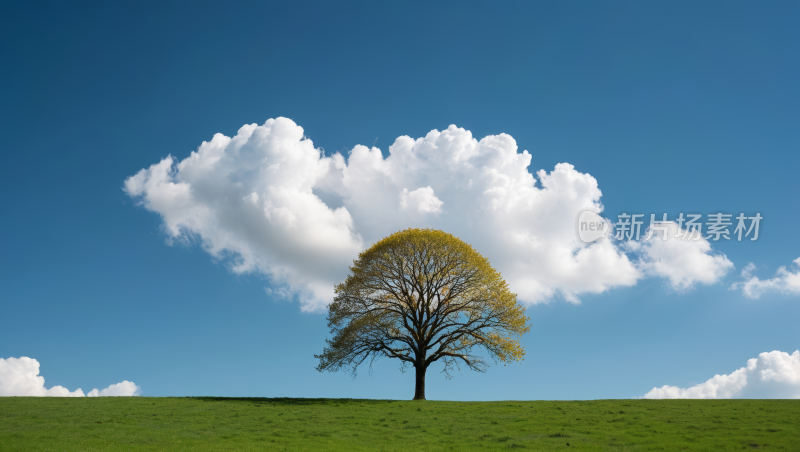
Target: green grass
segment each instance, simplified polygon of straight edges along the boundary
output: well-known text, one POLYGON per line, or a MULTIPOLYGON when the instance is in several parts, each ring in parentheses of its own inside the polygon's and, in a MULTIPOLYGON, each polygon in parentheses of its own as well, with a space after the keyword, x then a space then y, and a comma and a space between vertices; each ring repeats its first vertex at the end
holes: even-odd
POLYGON ((541 450, 676 451, 683 450, 800 450, 800 400, 614 400, 567 402, 460 402, 312 399, 212 398, 10 398, 0 398, 0 450, 26 451, 205 450, 448 451, 518 449, 541 450))

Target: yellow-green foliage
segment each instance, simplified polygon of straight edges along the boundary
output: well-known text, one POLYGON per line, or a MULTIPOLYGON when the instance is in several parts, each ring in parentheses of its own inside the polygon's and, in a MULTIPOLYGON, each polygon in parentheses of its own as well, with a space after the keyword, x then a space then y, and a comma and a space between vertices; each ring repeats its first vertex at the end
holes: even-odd
POLYGON ((407 229, 388 236, 360 254, 346 280, 335 288, 336 297, 329 308, 328 318, 333 337, 321 355, 318 371, 354 370, 365 361, 382 357, 399 358, 404 364, 423 369, 437 360, 444 363, 446 372, 453 366, 464 365, 475 370, 483 370, 486 364, 480 355, 475 354, 474 348, 482 349, 490 357, 504 363, 522 360, 525 353, 519 341, 520 336, 530 330, 525 309, 510 290, 500 274, 470 245, 443 231, 428 229, 407 229))

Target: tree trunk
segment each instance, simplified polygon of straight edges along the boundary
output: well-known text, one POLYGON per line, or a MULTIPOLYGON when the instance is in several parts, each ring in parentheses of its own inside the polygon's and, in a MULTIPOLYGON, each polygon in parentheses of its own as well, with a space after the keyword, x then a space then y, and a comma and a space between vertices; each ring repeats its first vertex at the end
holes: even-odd
POLYGON ((421 366, 416 367, 416 373, 415 394, 413 400, 425 400, 425 379, 426 367, 423 365, 419 365, 421 366))

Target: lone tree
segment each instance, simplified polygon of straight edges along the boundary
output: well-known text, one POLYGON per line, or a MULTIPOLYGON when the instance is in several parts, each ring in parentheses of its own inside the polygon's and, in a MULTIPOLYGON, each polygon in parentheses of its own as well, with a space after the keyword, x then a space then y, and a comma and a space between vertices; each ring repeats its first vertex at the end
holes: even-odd
POLYGON ((481 356, 474 354, 480 348, 495 361, 507 362, 523 360, 524 352, 518 338, 530 330, 525 311, 498 272, 491 267, 488 261, 469 245, 449 233, 428 229, 407 229, 385 238, 360 254, 346 280, 335 288, 335 299, 329 307, 327 320, 333 339, 326 339, 327 345, 319 358, 318 371, 347 371, 355 375, 358 365, 385 357, 400 359, 402 369, 412 365, 416 370, 415 400, 425 400, 425 372, 433 362, 443 361, 445 377, 450 377, 450 371, 463 365, 472 370, 485 371, 487 364, 481 356))

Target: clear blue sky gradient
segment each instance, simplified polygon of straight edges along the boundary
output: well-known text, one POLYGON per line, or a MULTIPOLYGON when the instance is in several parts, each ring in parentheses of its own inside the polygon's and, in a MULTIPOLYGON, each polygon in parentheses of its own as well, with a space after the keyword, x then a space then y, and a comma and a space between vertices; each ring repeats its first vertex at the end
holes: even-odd
POLYGON ((300 313, 298 303, 270 300, 264 289, 270 282, 258 275, 235 276, 196 246, 166 246, 158 216, 134 205, 121 189, 125 178, 171 154, 181 159, 217 132, 232 136, 241 125, 279 116, 291 117, 327 153, 375 143, 385 152, 398 135, 417 137, 455 123, 479 137, 506 132, 533 155, 532 172, 566 162, 598 179, 607 215, 623 212, 760 212, 764 218, 758 242, 723 242, 716 245, 737 267, 719 283, 676 294, 660 279, 646 279, 633 287, 582 298, 580 306, 558 299, 528 308, 533 328, 523 341, 528 357, 521 365, 494 366, 485 375, 465 372, 448 381, 433 371, 427 381, 431 399, 580 399, 637 397, 664 383, 684 387, 736 369, 763 351, 800 349, 800 301, 796 295, 768 294, 754 301, 728 289, 747 262, 755 262, 762 280, 800 256, 797 171, 800 157, 800 3, 792 1, 566 2, 275 3, 51 2, 0 2, 0 123, 2 159, 0 166, 0 357, 28 356, 40 360, 47 387, 102 388, 125 379, 136 382, 147 396, 185 395, 411 398, 413 376, 387 361, 356 377, 316 373, 313 354, 320 351, 327 333, 324 315, 300 313))

